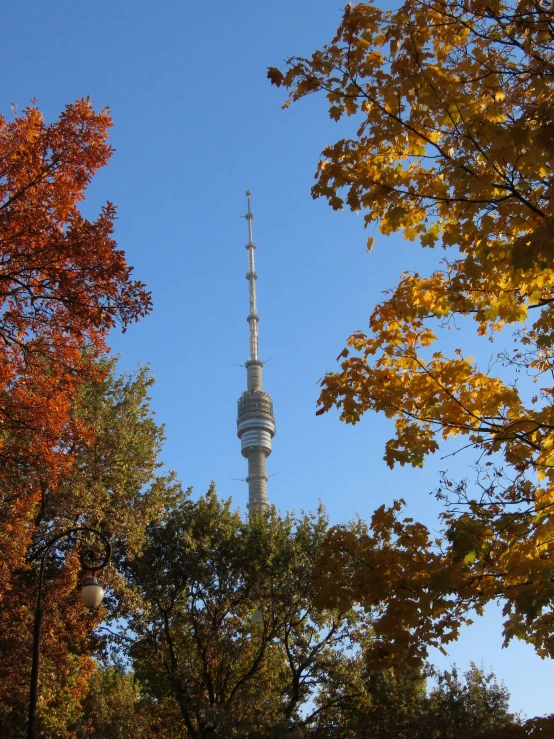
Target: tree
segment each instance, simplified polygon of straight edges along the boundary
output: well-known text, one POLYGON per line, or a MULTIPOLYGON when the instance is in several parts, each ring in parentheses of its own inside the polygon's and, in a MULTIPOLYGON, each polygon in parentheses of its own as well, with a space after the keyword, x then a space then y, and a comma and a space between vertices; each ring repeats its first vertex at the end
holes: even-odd
POLYGON ((456 667, 444 672, 435 671, 394 673, 390 670, 367 671, 365 678, 365 690, 346 704, 349 710, 341 712, 339 708, 329 724, 324 719, 316 737, 352 737, 356 739, 370 736, 374 739, 474 739, 491 735, 506 738, 527 736, 519 718, 509 712, 509 694, 504 685, 499 685, 493 672, 487 673, 473 665, 461 677, 456 667), (425 676, 435 678, 435 683, 429 690, 425 683, 425 676), (341 726, 342 733, 336 731, 341 726))
POLYGON ((141 687, 132 674, 115 667, 99 667, 91 678, 88 693, 84 702, 81 715, 75 726, 75 732, 78 737, 88 737, 92 739, 147 739, 157 737, 170 739, 178 729, 169 719, 161 704, 154 703, 142 694, 141 687))
POLYGON ((221 736, 234 737, 307 736, 320 715, 331 708, 335 700, 319 701, 323 686, 345 673, 337 668, 346 658, 346 652, 367 636, 368 626, 363 617, 350 610, 340 613, 314 608, 311 596, 311 570, 321 548, 327 526, 325 514, 280 517, 275 513, 246 522, 230 508, 230 502, 219 502, 213 489, 194 503, 187 494, 175 508, 167 511, 162 522, 148 526, 146 544, 139 557, 126 556, 118 563, 136 597, 124 615, 130 641, 129 653, 136 676, 154 701, 164 701, 170 721, 178 717, 182 736, 201 737, 221 736))
MULTIPOLYGON (((150 310, 150 296, 143 284, 131 279, 131 270, 113 238, 115 207, 108 202, 96 220, 88 221, 78 211, 87 187, 97 170, 106 164, 113 152, 107 140, 111 122, 107 109, 96 113, 88 99, 69 104, 55 123, 47 124, 34 104, 20 114, 14 109, 10 120, 0 116, 0 619, 2 631, 3 689, 0 698, 3 725, 16 732, 21 720, 22 680, 31 650, 24 627, 28 626, 36 581, 27 561, 28 551, 83 511, 86 500, 75 493, 80 464, 96 445, 94 419, 87 418, 81 403, 86 388, 100 387, 110 373, 110 364, 103 361, 108 331, 119 322, 124 328, 150 310), (70 495, 54 500, 71 484, 70 495)), ((63 646, 57 649, 45 633, 44 669, 48 669, 49 649, 52 657, 52 693, 42 692, 43 704, 58 707, 49 717, 51 731, 61 732, 75 711, 94 663, 83 656, 91 620, 83 617, 73 589, 79 565, 78 557, 69 553, 64 566, 53 560, 49 574, 56 580, 56 604, 48 604, 63 646)), ((88 507, 92 518, 103 519, 98 505, 88 507)), ((116 499, 122 491, 109 491, 116 499)))
POLYGON ((445 477, 438 494, 452 504, 445 514, 442 540, 436 541, 423 525, 399 518, 401 503, 376 511, 370 528, 356 536, 339 528, 329 535, 327 557, 321 569, 322 602, 331 605, 358 602, 370 611, 380 603, 375 626, 381 638, 381 657, 409 661, 424 658, 428 644, 443 644, 455 637, 469 610, 497 598, 504 600, 505 642, 516 636, 532 642, 541 656, 553 656, 554 413, 552 384, 554 327, 553 262, 554 120, 551 91, 554 67, 554 5, 533 0, 407 0, 395 11, 384 11, 368 3, 348 4, 334 40, 308 58, 292 58, 284 73, 271 67, 269 79, 290 89, 288 103, 318 91, 326 94, 332 119, 351 116, 358 122, 357 135, 324 148, 312 195, 327 198, 331 207, 365 211, 366 226, 375 222, 383 235, 398 231, 427 248, 443 247, 449 253, 429 276, 404 273, 397 286, 370 316, 370 333, 354 332, 341 356, 341 371, 327 373, 322 382, 319 414, 337 406, 343 421, 354 423, 367 411, 379 411, 395 421, 395 435, 386 443, 386 463, 419 466, 447 439, 460 436, 475 453, 476 479, 457 482, 445 477), (500 351, 482 366, 461 351, 440 351, 441 330, 458 319, 466 329, 493 340, 505 326, 516 344, 500 351))
POLYGON ((111 123, 108 110, 96 113, 88 99, 68 105, 57 122, 47 125, 38 109, 32 106, 8 120, 0 116, 0 469, 10 491, 0 502, 0 598, 8 588, 10 575, 29 542, 29 524, 44 488, 54 484, 72 462, 67 448, 90 439, 90 431, 70 411, 81 386, 103 368, 94 360, 105 351, 107 331, 119 321, 124 327, 150 310, 150 296, 142 283, 130 279, 132 271, 112 237, 116 210, 109 201, 94 222, 83 218, 78 207, 95 172, 109 161, 112 151, 107 139, 111 123))
MULTIPOLYGON (((43 491, 29 534, 31 552, 60 531, 80 525, 95 526, 111 536, 116 556, 140 552, 146 525, 160 516, 178 494, 178 486, 171 475, 164 475, 158 457, 164 437, 163 428, 155 424, 148 394, 153 381, 148 368, 140 368, 134 373, 118 377, 115 360, 104 357, 94 379, 82 386, 72 405, 72 418, 92 431, 88 443, 66 445, 69 463, 65 473, 43 491)), ((47 563, 45 612, 43 624, 39 723, 45 736, 64 737, 79 716, 82 702, 89 689, 89 678, 96 668, 95 656, 102 653, 105 644, 104 631, 96 629, 103 620, 116 617, 121 603, 127 596, 125 585, 115 569, 110 568, 102 573, 103 584, 109 588, 104 605, 97 613, 88 613, 79 599, 79 549, 69 542, 63 542, 47 563)), ((23 736, 27 712, 32 640, 32 623, 36 597, 37 571, 23 558, 14 569, 0 605, 0 723, 9 737, 23 736)), ((22 466, 20 483, 23 488, 33 483, 35 471, 22 466)), ((11 480, 4 478, 0 483, 3 500, 9 499, 11 480)))
POLYGON ((428 695, 425 685, 425 674, 415 669, 403 675, 390 670, 367 670, 363 653, 372 637, 371 623, 358 611, 323 610, 314 603, 310 572, 321 553, 328 522, 324 513, 280 516, 274 511, 245 522, 229 503, 218 500, 213 489, 195 502, 186 494, 177 506, 167 510, 163 520, 148 527, 146 543, 139 556, 124 557, 118 564, 135 596, 125 614, 121 656, 140 685, 135 704, 159 717, 161 711, 174 737, 245 737, 271 739, 285 736, 324 739, 349 739, 371 735, 381 739, 430 737, 429 727, 445 730, 457 723, 457 733, 452 729, 444 736, 462 737, 468 729, 511 725, 515 718, 508 713, 506 691, 475 668, 462 683, 455 674, 440 677, 438 687, 428 695))
MULTIPOLYGON (((344 704, 337 700, 330 711, 320 714, 316 725, 304 735, 325 739, 408 739, 517 739, 541 735, 529 733, 532 723, 522 724, 518 717, 509 713, 506 687, 497 683, 493 673, 487 674, 473 665, 462 677, 456 669, 435 674, 436 683, 429 691, 421 674, 395 675, 390 671, 383 670, 366 675, 365 692, 361 692, 354 698, 345 696, 344 704)), ((91 689, 85 701, 82 717, 76 728, 76 736, 97 739, 116 739, 120 737, 174 737, 184 735, 175 720, 175 713, 167 702, 153 700, 133 674, 120 669, 103 667, 91 678, 91 689)), ((253 735, 256 736, 287 736, 273 732, 253 735)), ((253 736, 244 732, 243 737, 253 736)))
POLYGON ((424 736, 439 736, 443 739, 453 739, 464 733, 469 735, 486 734, 493 730, 504 729, 510 727, 516 728, 520 722, 509 713, 509 695, 505 686, 497 683, 494 673, 487 674, 472 663, 470 667, 464 674, 462 680, 458 671, 455 667, 450 671, 437 674, 437 685, 430 691, 424 736))

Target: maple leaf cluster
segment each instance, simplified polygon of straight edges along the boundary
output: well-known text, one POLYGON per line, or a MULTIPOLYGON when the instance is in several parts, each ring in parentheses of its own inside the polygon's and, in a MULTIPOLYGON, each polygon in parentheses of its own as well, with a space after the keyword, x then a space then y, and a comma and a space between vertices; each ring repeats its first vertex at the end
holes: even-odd
POLYGON ((406 273, 371 314, 369 332, 354 332, 340 356, 341 368, 323 377, 318 414, 338 407, 342 421, 355 424, 366 411, 379 411, 395 422, 395 433, 384 449, 387 465, 421 465, 443 442, 458 437, 475 453, 476 479, 459 484, 445 479, 439 494, 449 503, 440 540, 436 542, 422 525, 399 520, 397 507, 376 513, 372 529, 354 538, 338 528, 328 536, 328 555, 320 574, 323 599, 334 603, 337 597, 384 609, 379 618, 385 657, 420 659, 430 643, 442 644, 455 637, 469 610, 499 597, 504 601, 506 642, 514 636, 532 641, 541 656, 554 656, 554 583, 554 411, 552 379, 554 372, 554 104, 554 4, 531 0, 407 0, 396 10, 382 10, 369 3, 349 3, 333 41, 307 58, 290 58, 284 71, 269 69, 271 83, 289 89, 288 103, 319 92, 327 97, 331 119, 349 116, 358 123, 355 137, 341 139, 323 149, 312 196, 326 198, 333 208, 363 212, 366 226, 375 225, 384 236, 396 232, 428 249, 442 247, 443 257, 432 274, 406 273), (481 365, 461 350, 440 352, 441 331, 458 320, 479 336, 497 340, 502 329, 515 342, 481 365))

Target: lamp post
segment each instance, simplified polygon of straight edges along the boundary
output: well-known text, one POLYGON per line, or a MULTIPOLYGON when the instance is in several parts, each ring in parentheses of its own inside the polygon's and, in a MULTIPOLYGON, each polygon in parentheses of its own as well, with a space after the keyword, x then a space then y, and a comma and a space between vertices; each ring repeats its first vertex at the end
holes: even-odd
MULTIPOLYGON (((43 593, 45 559, 55 545, 62 539, 78 532, 87 532, 93 534, 102 541, 105 550, 103 560, 98 564, 90 564, 83 561, 83 568, 91 573, 91 577, 86 581, 81 591, 81 597, 85 606, 92 608, 99 606, 103 598, 104 591, 94 574, 101 570, 110 562, 112 551, 111 543, 103 533, 93 528, 82 526, 64 531, 49 541, 32 556, 30 561, 40 559, 39 584, 35 616, 32 666, 28 723, 28 739, 36 739, 36 707, 38 692, 38 679, 40 655, 40 648, 41 626, 43 611, 42 603, 43 593)), ((89 551, 84 554, 89 557, 93 554, 89 551)))

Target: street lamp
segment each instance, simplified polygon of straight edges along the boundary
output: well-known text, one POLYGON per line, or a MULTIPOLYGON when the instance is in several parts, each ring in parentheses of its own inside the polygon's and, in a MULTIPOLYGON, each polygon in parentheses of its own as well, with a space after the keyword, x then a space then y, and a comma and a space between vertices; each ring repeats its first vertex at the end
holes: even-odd
MULTIPOLYGON (((112 549, 109 539, 101 532, 95 529, 83 526, 64 531, 49 541, 32 556, 30 561, 40 559, 39 584, 35 617, 33 651, 28 724, 28 739, 36 739, 36 707, 38 692, 38 679, 40 655, 40 648, 41 626, 43 611, 42 602, 43 592, 45 559, 54 546, 62 539, 78 532, 87 532, 93 534, 101 540, 104 546, 104 556, 100 564, 88 564, 83 560, 82 564, 84 569, 92 573, 91 577, 86 581, 81 591, 81 597, 84 605, 90 608, 98 607, 102 601, 104 595, 104 591, 94 574, 107 566, 111 559, 112 549)), ((92 557, 94 553, 87 551, 84 557, 92 557)))

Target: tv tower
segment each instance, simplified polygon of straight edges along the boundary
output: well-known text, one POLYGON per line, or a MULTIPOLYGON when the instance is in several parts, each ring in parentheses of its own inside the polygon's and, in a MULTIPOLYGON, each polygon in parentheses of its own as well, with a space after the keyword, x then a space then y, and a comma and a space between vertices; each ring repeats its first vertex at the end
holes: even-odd
POLYGON ((254 217, 251 211, 251 192, 247 189, 248 211, 245 217, 248 222, 248 241, 245 246, 248 251, 248 270, 246 277, 249 283, 249 302, 250 308, 247 320, 249 325, 249 340, 250 356, 245 365, 247 373, 247 390, 241 396, 238 402, 237 427, 237 434, 241 441, 241 454, 248 459, 248 475, 246 479, 249 491, 248 511, 251 516, 257 512, 262 512, 267 508, 266 489, 268 479, 265 461, 272 451, 272 439, 275 433, 275 425, 272 399, 262 388, 262 372, 263 364, 258 357, 258 324, 259 318, 257 314, 255 282, 258 276, 255 271, 254 252, 256 247, 252 237, 252 222, 254 217))

